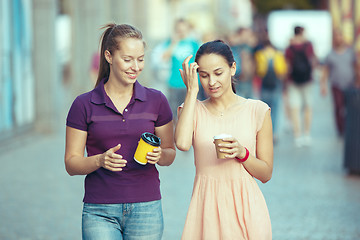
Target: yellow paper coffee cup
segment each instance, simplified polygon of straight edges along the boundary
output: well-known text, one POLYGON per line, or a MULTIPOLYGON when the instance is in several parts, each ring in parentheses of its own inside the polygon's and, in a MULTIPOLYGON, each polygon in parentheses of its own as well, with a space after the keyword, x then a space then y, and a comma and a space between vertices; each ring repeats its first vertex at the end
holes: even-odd
POLYGON ((154 148, 155 148, 159 147, 161 143, 161 139, 152 133, 146 132, 142 134, 140 139, 136 150, 134 156, 134 160, 140 164, 144 165, 147 164, 147 160, 146 157, 148 152, 152 152, 154 148))

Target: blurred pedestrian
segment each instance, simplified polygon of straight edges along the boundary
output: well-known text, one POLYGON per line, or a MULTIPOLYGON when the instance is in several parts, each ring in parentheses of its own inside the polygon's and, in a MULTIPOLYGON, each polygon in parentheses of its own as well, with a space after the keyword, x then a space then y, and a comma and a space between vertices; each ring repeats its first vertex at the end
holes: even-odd
POLYGON ((186 88, 179 74, 179 69, 181 68, 183 60, 189 55, 192 54, 194 55, 198 48, 199 44, 197 40, 191 37, 191 27, 189 23, 184 19, 178 19, 175 23, 174 30, 173 34, 166 50, 163 55, 164 60, 170 62, 171 69, 170 71, 168 83, 168 95, 170 106, 175 117, 177 108, 185 97, 186 93, 186 88))
POLYGON ((181 75, 187 88, 187 94, 183 105, 178 108, 179 116, 175 132, 175 140, 177 148, 183 151, 188 151, 193 146, 195 159, 196 173, 193 192, 183 232, 181 239, 271 239, 271 223, 266 203, 255 178, 264 183, 271 179, 273 167, 273 149, 272 126, 269 106, 260 100, 248 99, 237 95, 234 91, 232 78, 236 71, 236 64, 229 46, 219 40, 202 44, 196 54, 195 61, 189 65, 191 55, 185 59, 181 75), (215 135, 228 133, 232 135, 223 139, 224 143, 218 145, 225 154, 225 159, 218 159, 213 141, 215 135), (199 89, 197 71, 201 83, 209 98, 203 101, 196 100, 199 89))
MULTIPOLYGON (((244 47, 243 41, 241 37, 241 34, 239 34, 240 30, 236 31, 231 31, 227 36, 227 43, 229 46, 232 52, 234 59, 236 63, 236 71, 234 77, 233 77, 236 81, 235 86, 241 84, 240 81, 241 72, 242 64, 242 59, 241 57, 244 47)), ((250 97, 251 94, 248 94, 250 95, 246 97, 250 97)))
POLYGON ((328 89, 328 82, 330 82, 333 99, 335 119, 336 127, 338 136, 342 137, 344 135, 345 125, 345 113, 346 115, 345 107, 345 95, 346 91, 353 86, 355 82, 356 64, 356 57, 355 52, 352 47, 348 46, 345 42, 342 34, 339 30, 335 30, 333 36, 333 49, 328 55, 325 60, 323 68, 323 72, 321 80, 321 91, 322 95, 326 96, 328 89))
POLYGON ((286 75, 287 71, 287 67, 285 58, 283 53, 275 48, 271 43, 269 39, 263 42, 263 47, 255 53, 256 71, 261 80, 260 97, 261 100, 268 104, 271 109, 271 115, 273 126, 274 141, 276 141, 277 134, 278 114, 278 110, 282 94, 282 82, 286 75))
POLYGON ((82 219, 82 231, 83 239, 161 239, 163 231, 163 217, 162 213, 159 175, 155 165, 169 165, 173 162, 175 155, 175 148, 173 138, 173 126, 171 110, 165 96, 159 91, 143 87, 138 81, 138 77, 144 67, 145 53, 145 45, 141 32, 132 26, 125 24, 106 24, 102 38, 99 75, 94 89, 77 97, 70 108, 67 119, 66 135, 65 164, 67 172, 71 175, 86 175, 85 182, 85 192, 82 219), (147 153, 148 164, 142 166, 133 160, 135 151, 141 136, 145 132, 150 132, 161 138, 161 145, 152 151, 147 153), (85 147, 87 154, 84 158, 85 147))
POLYGON ((253 98, 254 94, 253 83, 255 72, 254 50, 257 43, 257 40, 255 35, 251 29, 241 27, 235 32, 235 36, 232 37, 233 39, 231 46, 232 51, 236 62, 239 62, 238 70, 234 77, 236 81, 235 84, 236 92, 237 94, 246 98, 253 98))
POLYGON ((358 81, 354 85, 345 92, 346 112, 345 124, 344 139, 344 166, 350 174, 355 174, 360 175, 360 123, 360 82, 358 81))
POLYGON ((289 68, 288 78, 286 84, 286 90, 289 98, 289 104, 291 111, 291 115, 293 130, 294 140, 296 147, 306 146, 311 144, 311 137, 312 107, 312 72, 317 63, 317 60, 314 52, 312 43, 305 38, 305 29, 299 25, 294 28, 294 37, 290 40, 290 44, 286 49, 285 54, 289 68), (303 114, 301 113, 303 108, 303 114))
POLYGON ((153 81, 154 87, 160 90, 167 96, 168 96, 168 86, 167 81, 168 83, 169 76, 171 69, 171 65, 170 61, 166 60, 164 60, 163 55, 164 53, 168 48, 170 44, 170 39, 166 39, 161 41, 155 45, 155 47, 151 50, 150 59, 150 66, 152 70, 153 76, 156 81, 153 81))
POLYGON ((95 52, 92 57, 91 59, 90 70, 90 77, 93 84, 95 85, 98 76, 100 61, 100 54, 97 52, 95 52))

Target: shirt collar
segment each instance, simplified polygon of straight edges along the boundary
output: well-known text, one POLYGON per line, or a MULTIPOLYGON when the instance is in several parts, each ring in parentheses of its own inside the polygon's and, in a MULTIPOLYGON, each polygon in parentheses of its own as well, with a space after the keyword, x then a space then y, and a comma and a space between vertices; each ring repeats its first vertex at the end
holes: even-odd
MULTIPOLYGON (((107 79, 103 78, 101 81, 94 89, 91 98, 91 102, 95 104, 104 104, 107 102, 106 99, 106 93, 104 87, 104 85, 107 80, 107 79)), ((137 80, 134 84, 134 89, 133 98, 137 100, 144 101, 146 101, 147 100, 146 95, 146 91, 145 87, 141 85, 137 80)))
POLYGON ((145 101, 147 100, 146 93, 146 88, 143 86, 137 81, 134 84, 134 99, 140 100, 141 101, 145 101))

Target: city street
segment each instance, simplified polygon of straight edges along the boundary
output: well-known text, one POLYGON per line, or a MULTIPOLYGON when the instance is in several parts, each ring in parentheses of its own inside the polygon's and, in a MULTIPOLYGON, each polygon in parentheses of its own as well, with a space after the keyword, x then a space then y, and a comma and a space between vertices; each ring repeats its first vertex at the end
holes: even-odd
MULTIPOLYGON (((274 151, 274 169, 272 178, 267 184, 258 183, 266 199, 271 217, 274 240, 315 240, 322 239, 331 240, 335 239, 348 240, 360 239, 360 177, 349 175, 343 168, 343 142, 337 138, 333 125, 332 104, 330 96, 323 98, 319 96, 319 89, 314 87, 314 118, 312 132, 312 146, 297 148, 293 144, 291 132, 283 127, 274 151)), ((65 171, 63 158, 64 148, 65 114, 56 134, 48 135, 31 134, 0 148, 0 239, 9 240, 24 240, 81 239, 81 219, 84 176, 69 176, 65 171)), ((175 240, 180 239, 191 195, 195 171, 192 152, 178 152, 174 164, 169 167, 159 167, 163 200, 163 208, 165 224, 163 240, 175 240)), ((281 126, 286 126, 283 116, 281 126)))

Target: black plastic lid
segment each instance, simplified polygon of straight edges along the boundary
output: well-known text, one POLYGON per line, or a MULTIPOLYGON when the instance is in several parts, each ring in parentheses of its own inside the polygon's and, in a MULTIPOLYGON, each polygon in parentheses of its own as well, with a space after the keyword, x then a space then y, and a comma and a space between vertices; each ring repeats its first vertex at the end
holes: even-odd
POLYGON ((161 142, 161 139, 155 135, 151 133, 147 132, 146 132, 141 135, 143 136, 141 136, 144 141, 149 144, 153 146, 160 146, 161 142))

